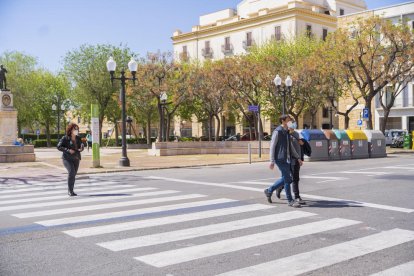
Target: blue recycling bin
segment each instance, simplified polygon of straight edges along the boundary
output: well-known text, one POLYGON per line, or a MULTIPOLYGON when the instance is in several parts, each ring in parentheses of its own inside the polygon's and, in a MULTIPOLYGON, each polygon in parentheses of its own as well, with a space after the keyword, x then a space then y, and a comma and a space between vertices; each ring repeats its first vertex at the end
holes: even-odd
POLYGON ((329 154, 328 147, 329 149, 328 140, 323 131, 318 129, 306 129, 301 131, 301 134, 304 139, 309 143, 312 149, 312 152, 311 157, 306 157, 305 155, 305 159, 309 161, 323 161, 328 160, 330 159, 329 154))

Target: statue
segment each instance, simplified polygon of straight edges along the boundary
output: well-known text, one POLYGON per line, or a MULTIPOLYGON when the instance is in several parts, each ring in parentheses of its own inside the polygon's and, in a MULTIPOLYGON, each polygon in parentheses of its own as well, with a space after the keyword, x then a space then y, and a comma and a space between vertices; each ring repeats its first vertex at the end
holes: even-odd
POLYGON ((7 72, 6 67, 5 69, 3 65, 0 65, 0 89, 2 89, 7 90, 7 86, 6 75, 7 72))

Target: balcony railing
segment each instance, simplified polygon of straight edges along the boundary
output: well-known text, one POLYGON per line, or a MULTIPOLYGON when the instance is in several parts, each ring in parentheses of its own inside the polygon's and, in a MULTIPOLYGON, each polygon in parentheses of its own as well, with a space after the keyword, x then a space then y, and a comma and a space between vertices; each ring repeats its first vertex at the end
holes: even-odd
POLYGON ((206 47, 208 48, 203 48, 202 51, 202 56, 207 59, 209 58, 209 59, 213 58, 213 51, 211 47, 206 47))
POLYGON ((220 48, 222 48, 222 52, 226 55, 232 55, 234 50, 234 48, 232 44, 225 44, 220 48))
POLYGON ((243 47, 246 51, 250 49, 251 47, 255 45, 255 43, 253 39, 247 39, 249 40, 244 40, 243 43, 243 47))

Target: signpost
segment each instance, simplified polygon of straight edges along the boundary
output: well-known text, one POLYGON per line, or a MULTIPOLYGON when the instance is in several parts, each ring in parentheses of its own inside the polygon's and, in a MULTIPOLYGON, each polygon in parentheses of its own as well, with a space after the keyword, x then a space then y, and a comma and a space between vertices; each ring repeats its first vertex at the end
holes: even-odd
POLYGON ((93 167, 95 168, 99 168, 100 166, 100 150, 99 129, 99 106, 96 104, 92 104, 91 107, 91 121, 92 147, 93 167))
POLYGON ((257 132, 259 137, 258 136, 259 147, 258 152, 259 150, 259 158, 261 158, 262 147, 261 142, 261 135, 260 130, 261 126, 260 109, 260 105, 249 105, 248 108, 249 112, 254 112, 258 114, 257 119, 258 117, 258 122, 257 124, 258 128, 257 132))
POLYGON ((364 121, 368 121, 369 119, 369 110, 368 108, 364 108, 363 111, 362 118, 364 121))

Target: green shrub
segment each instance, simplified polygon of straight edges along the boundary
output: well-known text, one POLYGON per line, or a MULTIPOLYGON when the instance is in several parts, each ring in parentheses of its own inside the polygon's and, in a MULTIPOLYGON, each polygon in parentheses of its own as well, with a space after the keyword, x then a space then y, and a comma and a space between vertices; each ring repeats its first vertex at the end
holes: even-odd
MULTIPOLYGON (((40 139, 39 140, 35 140, 34 139, 33 144, 35 148, 43 147, 47 147, 47 140, 45 139, 40 139)), ((51 139, 51 147, 56 147, 58 143, 58 140, 56 139, 51 139)))

